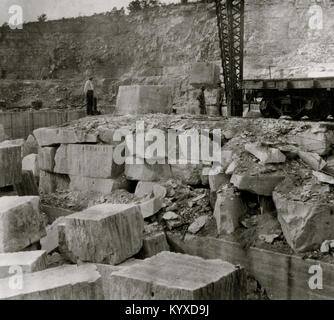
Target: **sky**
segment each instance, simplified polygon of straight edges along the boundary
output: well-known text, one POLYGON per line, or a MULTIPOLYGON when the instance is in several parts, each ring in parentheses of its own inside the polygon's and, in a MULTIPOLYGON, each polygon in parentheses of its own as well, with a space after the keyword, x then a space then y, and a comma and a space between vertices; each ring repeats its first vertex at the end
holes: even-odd
MULTIPOLYGON (((23 11, 23 20, 27 22, 36 20, 38 16, 44 13, 48 16, 48 20, 52 20, 64 18, 91 15, 95 13, 99 13, 109 11, 116 7, 120 9, 122 7, 126 8, 131 1, 132 0, 0 0, 0 25, 9 20, 10 14, 7 12, 12 5, 18 5, 22 7, 23 11)), ((177 2, 172 0, 163 0, 164 3, 177 2)))

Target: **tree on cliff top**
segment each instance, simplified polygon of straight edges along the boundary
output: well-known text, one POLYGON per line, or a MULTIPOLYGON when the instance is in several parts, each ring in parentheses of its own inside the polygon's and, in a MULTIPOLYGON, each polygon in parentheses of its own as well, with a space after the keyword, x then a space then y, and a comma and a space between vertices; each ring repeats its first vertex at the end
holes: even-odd
POLYGON ((136 12, 144 9, 156 7, 161 5, 160 1, 158 0, 132 0, 134 1, 130 2, 128 7, 126 8, 128 9, 130 13, 136 12))
POLYGON ((37 20, 40 22, 45 22, 47 19, 47 15, 45 14, 40 14, 42 15, 38 16, 37 20))

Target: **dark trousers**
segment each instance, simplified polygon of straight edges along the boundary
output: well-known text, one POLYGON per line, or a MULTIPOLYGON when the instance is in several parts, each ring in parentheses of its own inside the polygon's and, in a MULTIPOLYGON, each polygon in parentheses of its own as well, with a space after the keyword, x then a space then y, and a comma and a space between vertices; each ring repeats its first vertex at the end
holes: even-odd
POLYGON ((86 97, 87 107, 87 115, 93 115, 94 96, 94 91, 92 90, 88 90, 87 93, 86 97))

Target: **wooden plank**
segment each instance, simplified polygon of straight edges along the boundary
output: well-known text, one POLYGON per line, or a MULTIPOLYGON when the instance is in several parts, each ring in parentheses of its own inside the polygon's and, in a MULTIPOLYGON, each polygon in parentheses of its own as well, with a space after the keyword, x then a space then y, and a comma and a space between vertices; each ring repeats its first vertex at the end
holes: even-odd
POLYGON ((215 259, 219 258, 234 264, 238 264, 246 268, 260 283, 265 288, 270 299, 277 300, 317 300, 319 299, 334 300, 334 265, 310 259, 304 260, 301 257, 293 255, 287 255, 252 247, 246 251, 237 243, 231 242, 225 240, 208 237, 191 236, 182 241, 180 235, 169 233, 167 234, 168 242, 175 251, 199 256, 208 259, 215 259), (323 273, 323 289, 311 290, 308 284, 312 274, 309 274, 310 267, 316 265, 320 265, 323 273))

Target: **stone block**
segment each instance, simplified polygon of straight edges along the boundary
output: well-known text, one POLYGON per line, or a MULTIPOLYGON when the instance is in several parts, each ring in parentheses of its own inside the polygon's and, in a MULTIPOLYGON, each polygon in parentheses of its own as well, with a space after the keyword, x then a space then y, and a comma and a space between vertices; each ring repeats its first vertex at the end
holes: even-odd
POLYGON ((24 157, 30 154, 37 154, 38 152, 38 145, 37 141, 33 135, 29 135, 27 139, 24 143, 22 147, 22 157, 24 157))
POLYGON ((134 85, 132 86, 120 86, 119 88, 116 105, 116 113, 121 115, 132 114, 167 113, 169 113, 171 109, 172 99, 172 94, 171 87, 166 86, 154 85, 134 85))
POLYGON ((262 164, 277 163, 284 163, 286 160, 286 156, 278 149, 272 148, 256 143, 252 144, 246 144, 245 146, 245 150, 252 154, 260 160, 262 164))
POLYGON ((0 278, 5 278, 9 277, 13 274, 13 270, 17 271, 17 267, 20 267, 23 273, 28 273, 35 272, 43 270, 47 268, 47 260, 46 251, 40 250, 38 251, 30 251, 10 253, 0 253, 0 278))
POLYGON ((124 166, 115 164, 113 160, 113 147, 105 145, 82 145, 70 144, 68 145, 61 145, 56 153, 55 160, 55 164, 54 173, 66 174, 94 178, 117 178, 124 170, 124 166))
POLYGON ((260 175, 256 176, 244 175, 234 174, 231 179, 231 183, 240 190, 247 191, 259 195, 267 196, 271 196, 273 192, 277 185, 283 181, 286 177, 279 175, 260 175))
POLYGON ((196 62, 198 63, 194 63, 191 67, 189 78, 189 83, 194 86, 196 87, 203 86, 216 87, 218 81, 220 76, 220 67, 213 63, 201 62, 196 62))
POLYGON ((143 217, 145 219, 151 217, 161 210, 162 206, 162 200, 159 198, 153 198, 138 204, 138 209, 143 217))
POLYGON ((44 194, 53 193, 57 191, 58 190, 65 190, 69 189, 70 180, 68 176, 66 175, 59 174, 46 172, 47 171, 40 170, 39 192, 44 194))
POLYGON ((21 182, 22 178, 22 169, 21 150, 20 146, 0 146, 0 187, 10 186, 15 184, 21 182))
POLYGON ((166 236, 164 232, 160 232, 155 234, 145 236, 145 237, 143 241, 143 247, 139 254, 137 255, 142 259, 144 259, 149 258, 161 252, 166 251, 170 251, 169 245, 168 245, 166 236))
POLYGON ((135 205, 107 204, 102 204, 87 209, 87 210, 65 217, 65 230, 66 244, 69 251, 78 259, 82 261, 91 262, 113 264, 119 264, 138 253, 142 247, 144 223, 143 218, 135 205))
POLYGON ((39 197, 35 196, 26 196, 22 197, 14 196, 5 196, 0 198, 0 252, 3 253, 19 251, 40 240, 46 233, 45 231, 44 218, 39 209, 39 197))
POLYGON ((154 195, 154 197, 162 199, 166 197, 167 193, 167 189, 163 186, 157 183, 152 182, 140 181, 139 181, 136 187, 135 191, 135 195, 139 198, 145 198, 143 197, 154 195))
POLYGON ((222 173, 218 173, 216 174, 212 174, 208 176, 209 178, 209 180, 210 190, 214 192, 218 191, 221 186, 224 185, 228 184, 230 183, 230 179, 226 174, 222 173))
POLYGON ((55 157, 57 149, 56 147, 44 147, 38 149, 38 161, 39 169, 42 170, 49 172, 53 172, 54 171, 55 163, 55 157))
POLYGON ((319 171, 320 171, 326 166, 326 162, 316 153, 312 153, 308 152, 298 151, 298 154, 301 159, 314 170, 319 171))
POLYGON ((37 183, 32 171, 22 171, 22 181, 19 183, 14 184, 14 188, 17 193, 17 195, 22 196, 39 196, 39 193, 37 183))
POLYGON ((126 178, 130 180, 147 181, 157 181, 171 178, 172 176, 170 165, 166 164, 158 164, 150 165, 146 163, 142 164, 126 164, 125 167, 125 174, 126 178))
POLYGON ((226 186, 217 195, 214 212, 214 216, 216 220, 218 234, 224 233, 229 234, 233 233, 239 226, 239 220, 246 212, 246 207, 242 201, 240 193, 235 191, 235 189, 230 187, 226 186))
POLYGON ((97 143, 97 134, 88 133, 84 130, 78 130, 63 128, 40 128, 33 131, 33 133, 40 147, 50 146, 62 144, 90 143, 97 143))
POLYGON ((205 260, 199 257, 192 256, 168 252, 162 252, 142 262, 115 272, 111 274, 112 289, 110 292, 112 300, 210 300, 236 300, 244 298, 245 286, 245 271, 241 268, 220 260, 205 260))
POLYGON ((23 158, 22 163, 22 170, 29 171, 30 171, 33 173, 34 177, 39 178, 39 169, 38 158, 37 154, 31 154, 23 158))
POLYGON ((25 274, 23 276, 23 281, 24 285, 18 289, 13 289, 8 286, 9 278, 1 279, 0 282, 0 300, 104 300, 101 277, 97 270, 97 266, 90 264, 85 264, 80 266, 72 265, 66 265, 37 272, 25 274))
POLYGON ((103 194, 108 195, 112 192, 119 189, 123 189, 127 190, 129 188, 129 184, 125 177, 121 176, 115 179, 93 178, 78 176, 70 175, 70 184, 69 189, 75 191, 80 191, 89 192, 87 191, 97 192, 103 194))

